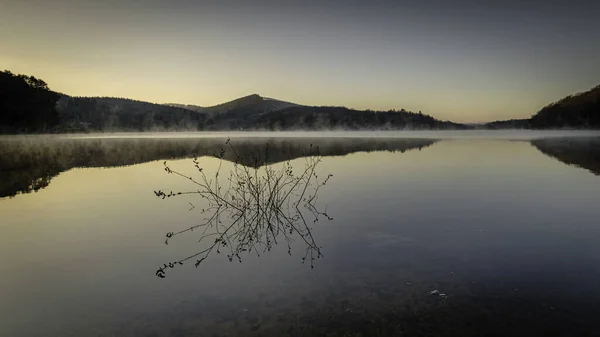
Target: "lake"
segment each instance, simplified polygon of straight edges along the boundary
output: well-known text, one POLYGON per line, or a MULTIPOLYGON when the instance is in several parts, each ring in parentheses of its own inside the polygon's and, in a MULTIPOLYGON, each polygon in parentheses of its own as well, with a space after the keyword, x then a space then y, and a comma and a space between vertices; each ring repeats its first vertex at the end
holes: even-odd
POLYGON ((70 135, 0 137, 0 336, 506 336, 595 336, 600 334, 600 222, 600 132, 448 131, 444 132, 220 133, 70 135), (214 193, 198 194, 207 185, 214 193))

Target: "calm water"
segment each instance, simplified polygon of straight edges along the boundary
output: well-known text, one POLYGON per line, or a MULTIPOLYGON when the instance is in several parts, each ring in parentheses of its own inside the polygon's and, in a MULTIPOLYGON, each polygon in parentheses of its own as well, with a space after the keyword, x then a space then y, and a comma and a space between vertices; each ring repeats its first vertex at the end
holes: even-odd
MULTIPOLYGON (((245 166, 280 169, 288 160, 296 170, 305 166, 307 148, 318 146, 323 159, 317 169, 319 176, 334 175, 318 193, 318 202, 333 219, 310 225, 324 258, 315 260, 314 269, 302 262, 303 244, 297 239, 289 256, 285 243, 260 256, 246 255, 242 263, 229 261, 224 254, 212 255, 196 268, 192 260, 169 270, 164 280, 155 275, 158 266, 192 255, 205 247, 197 242, 201 233, 191 232, 173 238, 166 246, 164 234, 200 223, 203 199, 191 194, 160 200, 153 191, 195 190, 190 181, 165 172, 163 162, 187 174, 197 174, 191 158, 196 154, 207 176, 216 172, 220 161, 210 155, 219 152, 229 134, 117 135, 98 137, 5 137, 0 140, 0 336, 399 336, 569 336, 600 335, 600 231, 600 135, 593 133, 466 132, 462 133, 430 133, 285 134, 237 134, 231 141, 242 154, 257 153, 255 162, 241 161, 245 166), (271 148, 269 157, 260 156, 265 143, 271 148)), ((220 170, 227 173, 234 168, 227 153, 220 170)))

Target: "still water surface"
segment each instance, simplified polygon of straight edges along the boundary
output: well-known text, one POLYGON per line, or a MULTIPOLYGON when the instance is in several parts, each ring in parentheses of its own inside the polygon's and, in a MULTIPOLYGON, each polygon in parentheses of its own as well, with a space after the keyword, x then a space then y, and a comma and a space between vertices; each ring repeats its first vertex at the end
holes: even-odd
MULTIPOLYGON (((198 224, 203 201, 194 195, 163 199, 155 197, 154 190, 188 190, 191 182, 163 171, 165 159, 171 168, 194 175, 194 154, 208 174, 216 171, 220 161, 210 156, 221 148, 229 134, 192 137, 24 137, 0 139, 0 160, 0 336, 366 336, 414 335, 493 336, 576 336, 600 334, 596 323, 600 310, 600 137, 592 133, 528 133, 432 134, 386 137, 354 134, 310 137, 237 134, 231 141, 241 152, 256 152, 269 142, 272 154, 246 166, 280 168, 288 159, 294 167, 302 167, 310 144, 318 146, 323 157, 317 172, 334 176, 319 192, 319 202, 334 220, 315 223, 312 232, 324 257, 315 261, 314 269, 302 263, 303 251, 296 243, 290 257, 284 244, 258 257, 249 255, 241 263, 231 262, 223 255, 212 255, 198 267, 190 262, 169 270, 166 279, 156 277, 157 266, 198 252, 198 233, 187 233, 165 245, 165 233, 198 224)), ((222 171, 234 168, 226 154, 222 171)))

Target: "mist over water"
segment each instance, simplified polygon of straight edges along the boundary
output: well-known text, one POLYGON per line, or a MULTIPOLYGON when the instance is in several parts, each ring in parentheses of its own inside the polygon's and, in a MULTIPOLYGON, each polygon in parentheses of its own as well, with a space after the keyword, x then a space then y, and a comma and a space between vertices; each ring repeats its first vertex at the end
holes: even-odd
POLYGON ((293 131, 271 132, 258 131, 242 132, 176 132, 104 133, 78 134, 56 137, 77 138, 216 138, 220 137, 243 138, 257 137, 262 138, 364 138, 419 138, 452 139, 477 138, 486 139, 524 139, 566 137, 595 137, 600 136, 600 131, 590 130, 538 130, 540 131, 515 129, 516 130, 446 130, 424 131, 420 130, 410 131, 346 131, 342 130, 334 131, 293 131))
POLYGON ((345 334, 430 336, 434 335, 489 336, 594 336, 600 308, 600 234, 598 201, 600 197, 600 134, 588 131, 514 131, 497 131, 249 133, 105 134, 0 137, 0 228, 4 231, 0 243, 0 336, 177 336, 202 335, 259 336, 309 336, 345 334), (193 261, 169 270, 165 280, 155 276, 157 266, 194 254, 201 248, 196 231, 176 237, 165 246, 165 235, 201 222, 202 197, 157 198, 154 192, 195 190, 188 180, 164 172, 164 160, 174 170, 197 177, 192 158, 196 155, 203 170, 210 177, 220 168, 225 175, 236 167, 281 169, 289 161, 296 172, 304 167, 311 145, 319 148, 318 176, 334 175, 318 193, 319 202, 334 220, 314 224, 311 231, 323 254, 312 269, 302 262, 302 242, 293 242, 290 256, 284 243, 263 254, 244 256, 243 262, 229 262, 225 254, 213 254, 196 268, 193 261), (224 153, 222 162, 213 156, 225 147, 227 137, 247 161, 224 153), (269 143, 269 154, 265 156, 264 145, 269 143))

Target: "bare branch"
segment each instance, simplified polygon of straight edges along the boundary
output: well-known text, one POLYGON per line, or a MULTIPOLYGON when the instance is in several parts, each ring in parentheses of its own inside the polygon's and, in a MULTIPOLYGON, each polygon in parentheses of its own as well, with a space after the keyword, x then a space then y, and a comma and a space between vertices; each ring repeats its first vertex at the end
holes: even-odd
MULTIPOLYGON (((203 231, 198 239, 198 243, 211 242, 207 248, 185 258, 165 264, 157 269, 156 275, 164 279, 167 268, 173 268, 195 258, 197 267, 216 250, 217 255, 226 248, 228 261, 241 261, 243 253, 250 254, 254 251, 257 255, 270 250, 280 242, 286 242, 290 256, 295 236, 299 237, 306 247, 303 262, 308 258, 312 269, 315 258, 322 257, 320 248, 316 243, 305 215, 310 215, 313 224, 318 223, 320 215, 329 220, 333 219, 325 211, 321 211, 317 205, 319 189, 326 184, 333 175, 329 174, 322 182, 318 180, 316 168, 322 159, 319 155, 318 148, 311 146, 302 171, 296 174, 290 162, 283 164, 279 170, 267 165, 261 166, 260 158, 264 156, 265 164, 269 158, 269 144, 265 146, 264 155, 254 153, 250 154, 251 162, 244 159, 227 139, 226 148, 213 156, 220 161, 213 180, 207 178, 198 158, 194 156, 193 163, 199 174, 199 179, 173 170, 164 162, 166 172, 190 181, 198 190, 192 191, 166 193, 160 190, 154 192, 156 196, 163 199, 177 196, 198 194, 206 201, 207 207, 202 209, 202 214, 208 214, 201 223, 182 230, 167 233, 166 244, 174 237, 202 227, 203 231), (235 158, 232 168, 227 177, 228 184, 223 184, 219 181, 226 151, 233 153, 235 158), (254 163, 254 167, 240 165, 248 162, 254 163)), ((196 208, 190 201, 191 210, 196 208)))

